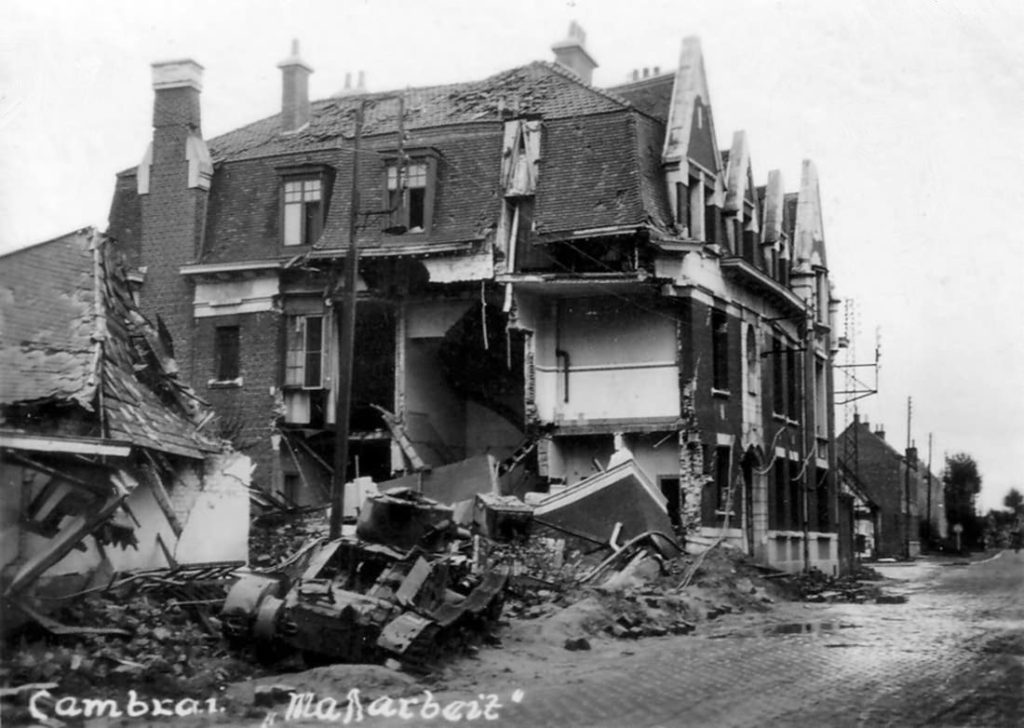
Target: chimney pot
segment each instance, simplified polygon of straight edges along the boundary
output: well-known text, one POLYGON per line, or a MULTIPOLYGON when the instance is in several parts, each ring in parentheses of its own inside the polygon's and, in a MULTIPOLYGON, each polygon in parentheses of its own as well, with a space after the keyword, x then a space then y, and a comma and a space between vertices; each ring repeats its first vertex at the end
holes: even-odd
POLYGON ((643 70, 643 78, 648 78, 650 74, 650 70, 649 67, 644 67, 643 70))
POLYGON ((357 89, 361 91, 365 90, 365 71, 361 70, 358 73, 358 82, 357 89))
POLYGON ((582 81, 588 85, 592 83, 593 71, 598 65, 585 49, 586 34, 580 25, 575 21, 571 21, 566 39, 552 45, 556 63, 574 72, 582 81))

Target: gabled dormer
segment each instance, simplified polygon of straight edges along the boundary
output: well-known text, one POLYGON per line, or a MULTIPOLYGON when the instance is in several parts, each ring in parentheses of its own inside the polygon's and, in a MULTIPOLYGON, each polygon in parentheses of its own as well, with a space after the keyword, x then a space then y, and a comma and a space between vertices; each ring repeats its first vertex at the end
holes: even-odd
POLYGON ((809 160, 803 160, 800 188, 797 199, 793 238, 792 287, 813 309, 816 321, 822 324, 828 324, 830 299, 827 264, 820 194, 816 166, 809 160))
POLYGON ((725 220, 726 237, 731 254, 743 258, 756 266, 760 264, 759 235, 760 229, 756 190, 754 185, 751 158, 746 132, 738 131, 734 135, 725 173, 725 192, 722 210, 725 220))
POLYGON ((785 195, 783 178, 779 170, 769 171, 764 197, 763 221, 761 238, 763 269, 773 278, 781 281, 783 277, 781 261, 788 260, 788 237, 784 223, 785 213, 785 195))
POLYGON ((684 38, 674 81, 668 116, 662 160, 668 195, 676 227, 682 237, 709 243, 725 243, 720 218, 724 188, 721 166, 721 156, 717 143, 707 82, 699 40, 695 37, 684 38))

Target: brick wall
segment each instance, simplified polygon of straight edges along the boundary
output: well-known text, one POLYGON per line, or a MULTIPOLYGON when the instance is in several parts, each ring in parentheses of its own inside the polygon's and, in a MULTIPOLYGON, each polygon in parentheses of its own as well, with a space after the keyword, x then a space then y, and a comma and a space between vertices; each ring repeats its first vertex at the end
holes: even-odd
POLYGON ((282 314, 273 311, 232 316, 197 319, 195 329, 195 374, 193 381, 195 388, 215 409, 222 422, 222 428, 238 448, 251 457, 256 467, 253 478, 254 485, 270 489, 275 454, 271 449, 270 441, 275 413, 275 397, 271 392, 280 386, 283 351, 282 314), (241 386, 218 385, 212 383, 215 377, 215 332, 218 325, 237 325, 239 329, 239 347, 241 386))

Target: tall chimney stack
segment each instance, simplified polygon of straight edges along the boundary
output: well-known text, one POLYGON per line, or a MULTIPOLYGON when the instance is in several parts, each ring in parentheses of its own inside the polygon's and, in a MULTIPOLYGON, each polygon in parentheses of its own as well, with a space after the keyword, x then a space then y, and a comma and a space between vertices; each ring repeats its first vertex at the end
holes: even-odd
POLYGON ((155 95, 153 125, 154 129, 158 130, 174 127, 201 136, 200 93, 202 89, 202 77, 203 67, 191 59, 168 61, 152 63, 152 78, 155 95))
POLYGON ((293 132, 299 130, 310 121, 310 107, 308 87, 308 79, 313 70, 309 65, 302 61, 299 55, 299 40, 293 40, 291 54, 288 58, 277 65, 282 71, 282 132, 293 132))
POLYGON ((141 213, 138 255, 139 263, 146 268, 145 279, 139 291, 141 308, 149 317, 161 316, 175 343, 175 357, 186 379, 191 378, 191 307, 182 307, 181 302, 193 299, 191 285, 179 272, 181 266, 196 261, 201 255, 208 197, 213 175, 213 164, 201 130, 200 97, 203 67, 193 60, 185 59, 152 63, 152 82, 154 95, 152 140, 137 170, 137 191, 140 197, 141 213))
POLYGON ((555 43, 552 47, 556 62, 572 71, 581 78, 584 83, 591 84, 593 71, 598 65, 585 49, 586 33, 576 21, 571 21, 567 36, 564 40, 555 43))

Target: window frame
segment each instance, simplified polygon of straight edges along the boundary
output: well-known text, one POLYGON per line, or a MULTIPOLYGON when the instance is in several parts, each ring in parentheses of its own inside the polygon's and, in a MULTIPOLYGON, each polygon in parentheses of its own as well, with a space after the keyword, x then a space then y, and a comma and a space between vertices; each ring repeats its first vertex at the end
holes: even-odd
POLYGON ((242 376, 241 363, 241 328, 237 323, 216 325, 214 329, 213 352, 213 378, 210 382, 216 384, 236 383, 240 381, 242 376), (229 336, 234 339, 225 346, 225 335, 229 336))
MULTIPOLYGON (((333 180, 333 168, 327 165, 294 165, 275 168, 279 176, 279 212, 278 216, 279 232, 278 239, 281 246, 289 250, 309 248, 317 242, 325 230, 333 180), (318 200, 300 200, 296 202, 288 200, 288 185, 298 183, 304 184, 309 182, 317 182, 319 196, 318 200), (299 227, 298 240, 290 243, 289 235, 288 214, 289 205, 297 205, 299 209, 297 222, 299 227), (309 208, 312 202, 318 203, 318 210, 311 216, 309 208)), ((304 188, 300 193, 305 194, 304 188)))
POLYGON ((286 322, 284 376, 283 386, 288 389, 305 390, 325 390, 325 374, 328 358, 328 344, 326 326, 326 316, 321 313, 298 314, 287 314, 286 322), (310 348, 310 319, 319 319, 319 351, 310 348), (319 371, 315 381, 310 381, 309 364, 311 355, 317 355, 319 371), (295 347, 296 340, 294 336, 301 337, 301 347, 295 347), (302 333, 298 335, 294 328, 301 323, 302 333), (298 376, 293 376, 293 372, 298 372, 298 376))
POLYGON ((401 197, 396 203, 393 192, 398 190, 397 186, 404 179, 408 179, 410 174, 399 175, 398 168, 401 161, 396 157, 385 160, 384 171, 384 199, 388 209, 389 226, 386 232, 393 235, 428 235, 432 233, 437 186, 437 155, 431 151, 417 151, 406 154, 405 165, 407 171, 411 167, 423 167, 423 187, 404 187, 401 197), (422 224, 414 229, 410 218, 411 202, 410 189, 423 189, 422 210, 423 217, 422 224), (393 182, 397 187, 392 187, 393 182))
POLYGON ((712 390, 717 393, 726 394, 730 393, 729 358, 729 317, 726 311, 716 308, 712 308, 710 317, 712 340, 712 390))

